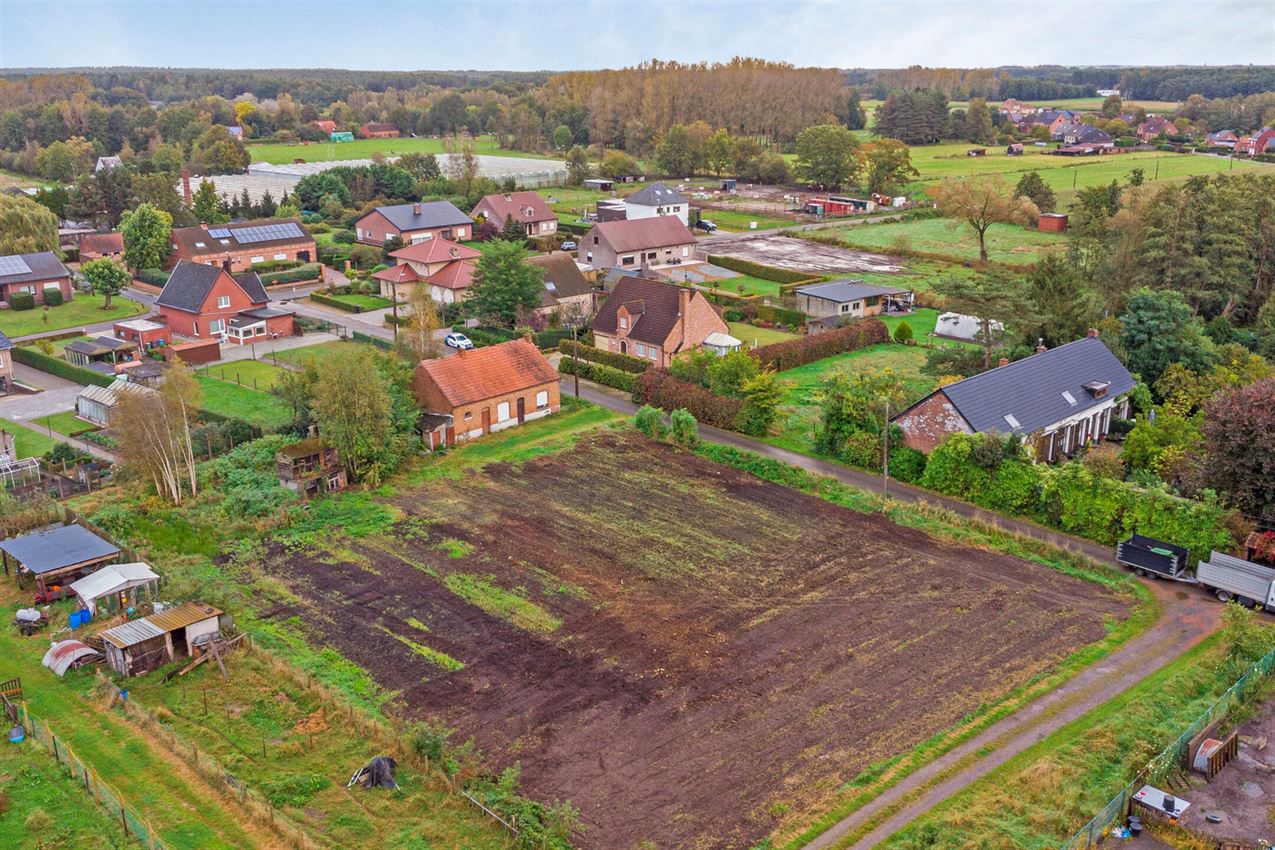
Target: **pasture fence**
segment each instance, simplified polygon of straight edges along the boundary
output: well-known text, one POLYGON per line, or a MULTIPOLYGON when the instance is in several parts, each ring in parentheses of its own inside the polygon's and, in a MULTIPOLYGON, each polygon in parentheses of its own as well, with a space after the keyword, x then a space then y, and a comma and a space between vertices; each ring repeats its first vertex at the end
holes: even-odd
POLYGON ((1080 830, 1061 846, 1060 850, 1089 850, 1097 845, 1110 828, 1123 818, 1132 796, 1144 784, 1158 782, 1185 764, 1189 756, 1190 742, 1205 729, 1226 717, 1238 704, 1264 681, 1275 667, 1275 649, 1260 659, 1222 694, 1216 701, 1185 728, 1176 739, 1150 760, 1128 785, 1123 788, 1080 830))
POLYGON ((149 850, 165 850, 166 846, 149 820, 128 804, 120 792, 101 779, 94 767, 80 756, 69 742, 58 738, 46 721, 31 714, 24 703, 20 707, 0 694, 0 707, 10 721, 21 725, 27 737, 39 743, 54 757, 58 764, 66 768, 73 779, 82 784, 89 796, 120 824, 125 834, 149 850))

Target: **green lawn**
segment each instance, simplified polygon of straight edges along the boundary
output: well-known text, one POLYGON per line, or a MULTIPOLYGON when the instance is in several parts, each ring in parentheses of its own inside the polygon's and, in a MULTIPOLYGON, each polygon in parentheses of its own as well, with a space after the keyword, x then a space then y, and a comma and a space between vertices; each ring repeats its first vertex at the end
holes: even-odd
POLYGON ((103 807, 94 804, 81 783, 73 779, 39 743, 30 740, 18 745, 4 744, 0 754, 0 792, 7 804, 0 808, 0 835, 4 836, 4 846, 15 848, 57 847, 84 850, 135 850, 138 846, 133 839, 125 836, 118 819, 108 814, 103 807), (40 813, 48 817, 48 823, 42 827, 40 813))
POLYGON ((146 308, 139 303, 121 296, 114 296, 110 310, 102 310, 104 297, 77 293, 71 301, 48 309, 46 324, 44 310, 40 307, 25 311, 6 310, 0 311, 0 330, 12 340, 23 336, 77 326, 130 318, 146 312, 146 308))
POLYGON ((739 232, 752 230, 751 223, 756 222, 758 230, 764 230, 784 227, 793 224, 793 220, 774 217, 768 217, 759 214, 733 210, 705 209, 702 216, 717 225, 723 231, 739 232))
POLYGON ((800 335, 778 330, 758 327, 742 322, 728 322, 731 335, 741 340, 744 344, 744 349, 800 338, 800 335))
MULTIPOLYGON (((253 162, 279 164, 292 163, 296 158, 311 162, 371 158, 376 152, 392 158, 409 152, 440 154, 446 153, 443 139, 434 137, 388 139, 357 139, 351 142, 337 143, 330 142, 312 143, 250 143, 247 148, 253 162)), ((480 136, 475 138, 475 153, 482 155, 562 160, 560 156, 499 149, 493 136, 480 136)))
MULTIPOLYGON (((822 231, 827 235, 835 236, 847 244, 864 249, 887 252, 902 248, 930 254, 937 254, 956 262, 978 260, 978 248, 975 233, 966 225, 951 219, 924 219, 914 221, 859 225, 822 231)), ((993 224, 987 233, 987 245, 990 259, 995 262, 1026 264, 1034 262, 1043 254, 1064 249, 1067 241, 1066 234, 1045 233, 1015 225, 993 224)))
POLYGON ((206 366, 199 370, 199 374, 258 390, 267 390, 274 386, 283 372, 282 368, 262 360, 239 360, 206 366))
POLYGON ((361 348, 381 353, 381 349, 366 343, 342 340, 325 342, 314 345, 289 349, 273 353, 269 355, 272 360, 297 366, 312 363, 349 353, 361 348))
POLYGON ((327 296, 349 305, 358 307, 363 311, 369 311, 379 309, 388 308, 394 305, 392 301, 383 297, 359 294, 352 294, 348 295, 341 295, 327 296))
POLYGON ((97 430, 98 426, 77 417, 74 411, 66 411, 31 420, 32 424, 37 425, 46 431, 50 428, 56 433, 71 437, 93 430, 97 430))
POLYGON ((5 419, 0 419, 0 427, 14 435, 16 453, 19 458, 24 458, 44 455, 62 441, 51 438, 45 433, 34 431, 27 427, 5 419))
POLYGON ((269 393, 200 374, 196 378, 200 384, 203 398, 202 403, 203 408, 222 415, 241 419, 263 429, 271 430, 286 426, 292 419, 292 411, 281 399, 269 393))
POLYGON ((741 275, 735 277, 704 281, 705 285, 735 293, 740 293, 743 286, 742 293, 750 295, 756 294, 778 298, 780 294, 780 283, 748 275, 741 275))

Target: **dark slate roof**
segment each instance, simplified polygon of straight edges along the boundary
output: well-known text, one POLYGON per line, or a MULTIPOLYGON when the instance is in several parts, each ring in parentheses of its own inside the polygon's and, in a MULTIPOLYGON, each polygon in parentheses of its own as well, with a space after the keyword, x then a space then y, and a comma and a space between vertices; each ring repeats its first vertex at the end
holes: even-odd
POLYGON ((869 297, 904 293, 911 291, 906 288, 877 286, 850 279, 845 279, 799 287, 794 292, 799 294, 839 303, 849 302, 869 297))
POLYGON ((12 349, 13 345, 12 341, 0 330, 0 351, 12 349))
POLYGON ((670 283, 656 281, 638 277, 626 277, 618 281, 594 321, 595 330, 607 334, 615 334, 618 330, 617 310, 624 304, 630 313, 636 315, 628 334, 630 340, 663 345, 676 324, 679 316, 681 287, 670 283))
POLYGON ((586 294, 592 291, 593 287, 580 270, 573 256, 568 253, 562 252, 553 254, 533 256, 527 259, 526 263, 543 268, 545 288, 542 294, 542 306, 554 306, 559 298, 567 298, 586 294))
POLYGON ((52 251, 26 254, 10 255, 0 258, 0 271, 25 267, 27 271, 13 271, 8 274, 0 273, 0 284, 18 284, 70 277, 70 273, 52 251), (16 258, 16 262, 3 262, 10 257, 16 258))
POLYGON ((1065 135, 1074 137, 1077 144, 1105 144, 1112 141, 1112 137, 1107 133, 1094 126, 1085 124, 1081 124, 1074 131, 1068 130, 1065 135))
MULTIPOLYGON (((181 260, 173 270, 156 303, 161 306, 166 306, 192 313, 198 313, 212 288, 224 271, 219 267, 181 260)), ((256 304, 268 303, 268 297, 258 277, 254 272, 230 276, 250 298, 256 304)))
POLYGON ((471 219, 447 200, 415 204, 411 203, 377 207, 376 211, 380 213, 401 231, 408 231, 473 224, 471 219), (420 212, 415 212, 418 207, 420 212))
POLYGON ((649 185, 643 189, 623 199, 626 204, 631 204, 656 207, 672 204, 683 204, 688 203, 688 199, 679 192, 664 184, 658 182, 649 185))
POLYGON ((119 555, 119 548, 79 525, 67 525, 45 531, 23 535, 0 542, 1 549, 33 573, 40 574, 58 570, 73 565, 119 555))
POLYGON ((940 388, 975 431, 1027 434, 1061 421, 1132 390, 1136 381, 1098 337, 1087 337, 940 388), (1083 386, 1092 382, 1108 383, 1107 391, 1100 400, 1083 386), (1019 423, 1017 428, 1004 418, 1011 415, 1019 423), (1076 403, 1068 401, 1063 392, 1069 393, 1076 403))

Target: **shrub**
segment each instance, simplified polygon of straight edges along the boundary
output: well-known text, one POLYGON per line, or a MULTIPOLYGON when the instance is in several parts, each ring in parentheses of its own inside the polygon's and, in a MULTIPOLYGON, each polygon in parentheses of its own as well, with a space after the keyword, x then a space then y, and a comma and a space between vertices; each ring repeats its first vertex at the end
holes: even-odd
POLYGON ((57 288, 44 289, 43 297, 45 305, 51 307, 61 306, 64 302, 64 297, 62 291, 57 288))
POLYGON ((633 356, 607 351, 579 343, 574 343, 570 340, 563 340, 558 345, 558 349, 569 359, 573 353, 581 359, 603 364, 622 371, 639 374, 648 370, 651 366, 650 362, 633 356))
POLYGON ((581 361, 577 362, 567 357, 563 357, 559 362, 559 372, 563 374, 577 374, 582 378, 627 392, 634 393, 636 388, 636 376, 632 373, 621 370, 599 363, 592 363, 588 361, 581 361))
POLYGON ((650 369, 637 376, 634 392, 634 401, 643 404, 648 404, 669 411, 684 409, 699 422, 722 429, 734 429, 743 405, 742 400, 718 396, 696 385, 674 378, 662 369, 650 369))
POLYGON ((890 340, 888 328, 881 321, 874 319, 864 319, 853 322, 847 326, 822 333, 760 347, 748 352, 765 367, 781 371, 814 362, 831 356, 856 350, 890 340))
POLYGON ((310 300, 316 303, 334 308, 342 311, 356 313, 361 311, 361 307, 318 292, 313 292, 310 296, 310 300))
POLYGON ((571 330, 566 328, 555 328, 542 331, 536 333, 534 337, 536 346, 543 350, 550 350, 556 348, 564 341, 569 341, 571 337, 571 330))
POLYGON ((160 269, 143 269, 136 273, 136 278, 145 283, 155 286, 163 287, 167 283, 170 273, 160 269))
POLYGON ((914 341, 914 332, 910 324, 906 321, 902 321, 896 328, 893 337, 896 343, 907 344, 914 341))
POLYGON ((892 444, 889 455, 890 471, 891 476, 906 483, 915 483, 921 479, 925 471, 927 459, 924 453, 903 445, 892 444))
POLYGON ((680 408, 673 411, 670 415, 670 437, 674 443, 685 448, 693 448, 699 442, 696 418, 684 408, 680 408))
POLYGON ((109 386, 113 381, 113 377, 75 365, 64 360, 44 353, 30 346, 19 345, 12 348, 12 354, 15 361, 83 385, 109 386))
POLYGON ((708 255, 708 261, 712 264, 750 276, 781 283, 794 283, 808 280, 811 276, 807 273, 778 268, 738 258, 718 255, 708 255))
POLYGON ((275 272, 269 272, 259 275, 264 286, 272 285, 305 282, 319 278, 321 273, 320 265, 316 263, 310 263, 275 272))
POLYGON ((357 235, 352 231, 345 229, 335 231, 332 237, 332 242, 343 244, 354 244, 357 235))
POLYGON ((663 439, 667 432, 667 427, 664 415, 660 410, 649 405, 644 405, 636 411, 634 418, 635 427, 642 433, 654 439, 663 439))
POLYGON ((9 297, 9 303, 12 310, 19 311, 32 310, 35 306, 35 299, 33 293, 21 292, 12 292, 9 297))

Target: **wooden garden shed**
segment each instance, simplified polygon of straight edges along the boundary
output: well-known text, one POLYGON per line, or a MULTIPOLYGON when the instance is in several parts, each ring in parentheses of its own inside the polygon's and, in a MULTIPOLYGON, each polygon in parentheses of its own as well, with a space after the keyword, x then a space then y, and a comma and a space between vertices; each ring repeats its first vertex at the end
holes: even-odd
POLYGON ((0 541, 0 555, 6 575, 14 563, 19 586, 25 586, 27 579, 32 577, 38 591, 43 595, 49 586, 68 582, 101 566, 116 560, 120 554, 120 548, 79 525, 65 525, 0 541))
POLYGON ((99 635, 106 651, 106 660, 111 669, 123 676, 140 675, 160 667, 178 658, 192 655, 196 646, 220 632, 220 610, 199 602, 188 602, 152 615, 107 629, 99 635))

